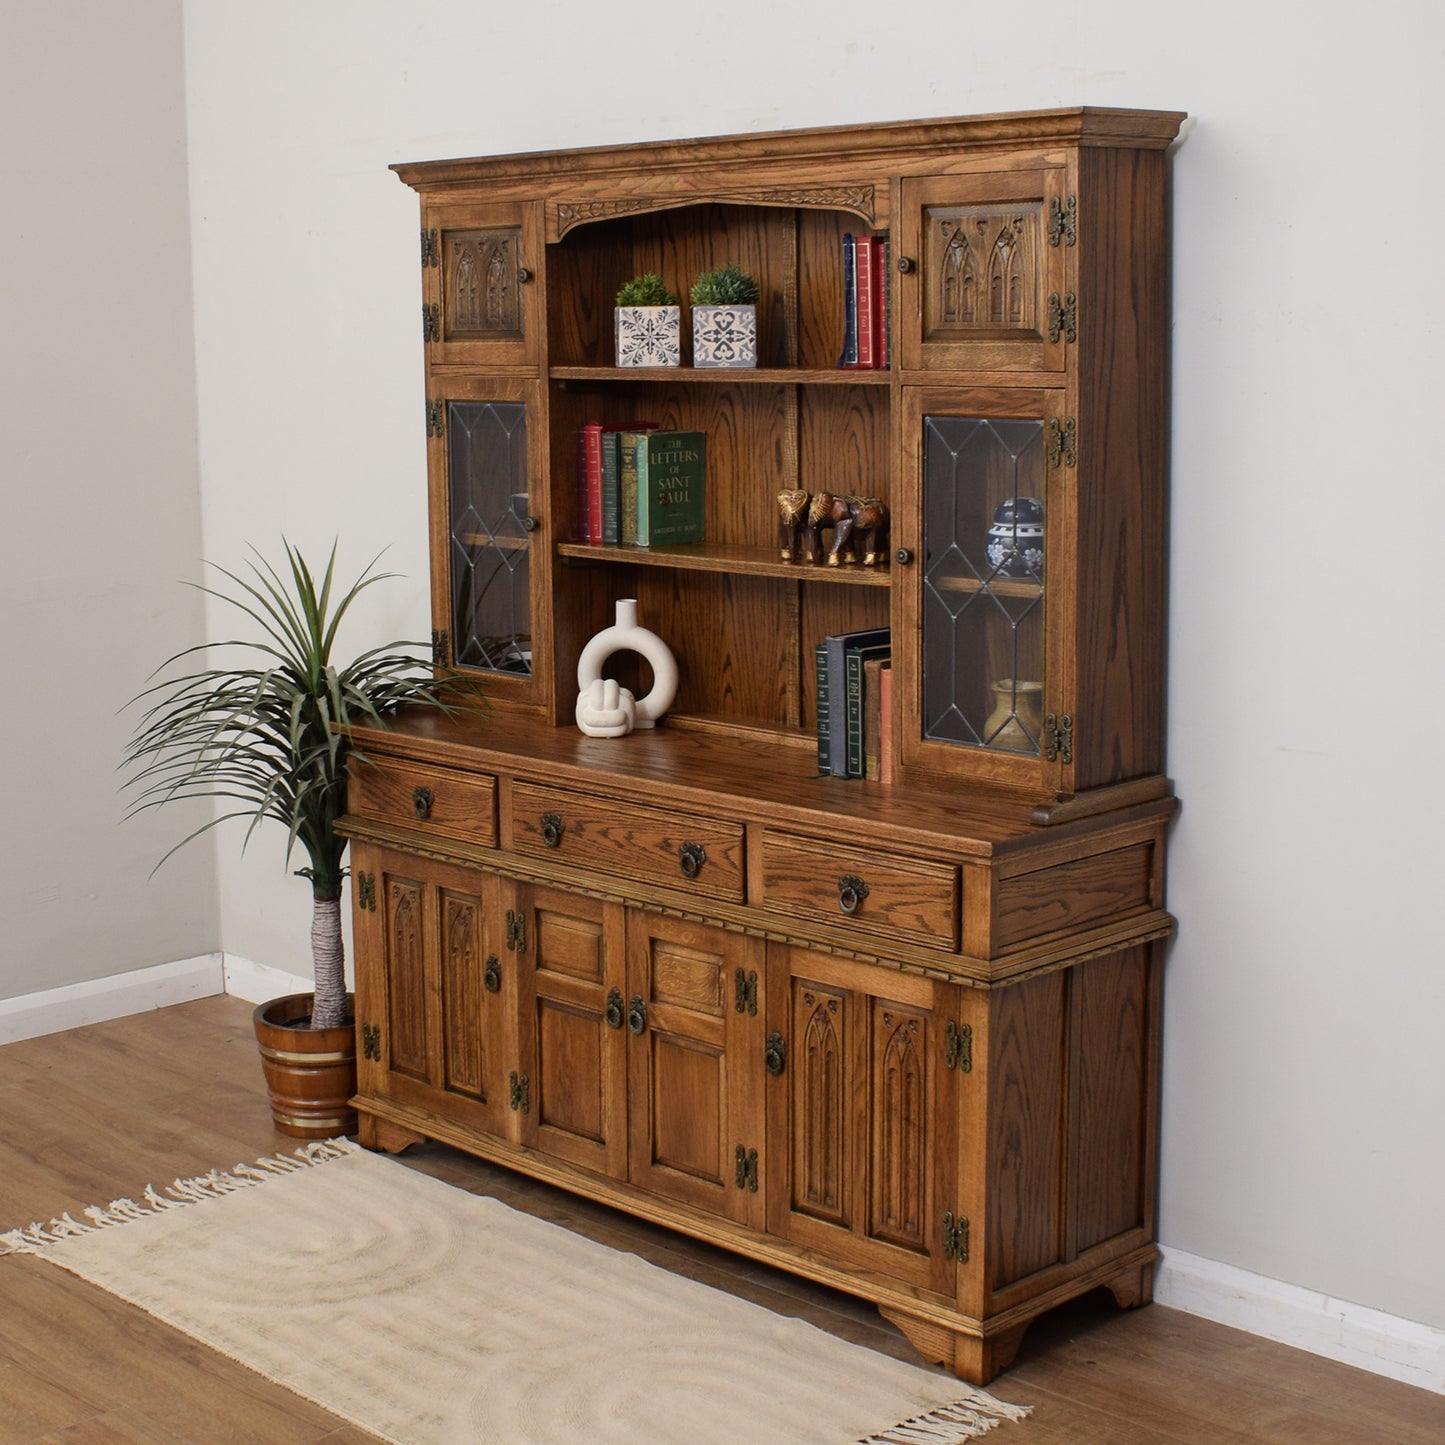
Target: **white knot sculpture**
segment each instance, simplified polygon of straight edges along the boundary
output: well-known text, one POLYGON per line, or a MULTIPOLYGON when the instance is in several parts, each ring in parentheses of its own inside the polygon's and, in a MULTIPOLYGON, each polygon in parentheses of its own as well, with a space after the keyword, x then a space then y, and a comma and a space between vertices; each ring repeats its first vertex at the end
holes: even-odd
POLYGON ((575 712, 576 721, 580 730, 590 737, 614 737, 626 735, 635 727, 636 705, 633 694, 613 680, 600 678, 594 681, 579 694, 575 712))
POLYGON ((586 644, 579 659, 577 673, 579 693, 576 715, 579 729, 591 736, 620 736, 634 729, 651 728, 668 709, 676 696, 678 677, 676 661, 665 643, 654 633, 637 624, 637 599, 620 599, 617 604, 615 624, 598 633, 586 644), (609 708, 610 694, 602 677, 602 666, 613 653, 625 650, 636 651, 649 662, 653 675, 653 687, 642 699, 633 699, 631 693, 612 683, 618 694, 609 708), (613 714, 624 710, 623 697, 632 705, 632 719, 624 728, 613 714), (605 722, 594 720, 594 714, 610 719, 605 722))

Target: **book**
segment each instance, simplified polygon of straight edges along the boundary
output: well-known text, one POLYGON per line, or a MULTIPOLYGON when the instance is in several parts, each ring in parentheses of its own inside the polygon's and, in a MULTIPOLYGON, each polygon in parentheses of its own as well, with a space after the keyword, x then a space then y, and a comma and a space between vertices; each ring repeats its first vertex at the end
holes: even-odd
POLYGON ((828 644, 824 641, 817 644, 815 650, 815 667, 817 698, 815 708, 819 775, 831 774, 831 757, 830 704, 828 678, 828 644))
POLYGON ((890 647, 888 641, 874 646, 850 646, 845 649, 845 721, 846 777, 863 778, 865 774, 864 715, 865 711, 865 666, 868 661, 880 661, 889 655, 890 647))
POLYGON ((885 235, 875 238, 875 255, 877 262, 877 280, 875 298, 878 316, 875 332, 876 365, 881 369, 890 368, 892 360, 891 335, 892 286, 890 262, 891 250, 889 238, 885 235))
POLYGON ((863 777, 870 781, 880 781, 881 762, 882 704, 882 674, 889 662, 888 657, 865 658, 863 669, 863 777))
POLYGON ((601 541, 605 544, 616 545, 621 543, 620 444, 622 433, 655 430, 658 424, 650 422, 631 422, 619 424, 603 424, 601 438, 601 541))
POLYGON ((843 325, 843 344, 838 365, 843 368, 855 366, 857 361, 856 296, 856 260, 855 237, 850 233, 845 233, 842 238, 843 325))
POLYGON ((637 443, 645 433, 638 431, 627 431, 619 434, 618 442, 619 454, 619 542, 625 545, 637 545, 638 498, 637 487, 637 443))
POLYGON ((880 724, 879 731, 879 782, 885 785, 891 785, 893 778, 892 759, 893 737, 893 724, 892 695, 893 687, 891 663, 885 663, 880 670, 879 681, 880 724))
POLYGON ((828 688, 830 699, 828 736, 828 771, 839 777, 847 777, 846 655, 848 647, 867 647, 888 643, 891 631, 886 627, 832 635, 825 639, 828 688))
POLYGON ((875 369, 877 364, 875 345, 877 319, 875 297, 877 276, 874 237, 859 234, 855 239, 854 283, 856 296, 855 305, 856 360, 851 364, 861 369, 875 369))
POLYGON ((673 545, 705 540, 705 434, 700 431, 656 431, 639 434, 635 449, 637 507, 636 538, 638 546, 673 545))
POLYGON ((590 421, 581 428, 579 461, 585 498, 582 539, 594 545, 602 542, 602 423, 590 421))

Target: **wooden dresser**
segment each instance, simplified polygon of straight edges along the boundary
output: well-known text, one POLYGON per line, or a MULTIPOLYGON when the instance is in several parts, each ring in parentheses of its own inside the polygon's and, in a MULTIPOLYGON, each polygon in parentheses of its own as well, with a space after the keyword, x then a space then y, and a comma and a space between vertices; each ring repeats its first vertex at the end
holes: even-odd
MULTIPOLYGON (((436 663, 480 676, 492 710, 474 718, 411 717, 359 735, 350 796, 362 1141, 384 1149, 432 1138, 876 1302, 925 1355, 980 1383, 1006 1367, 1034 1316, 1100 1284, 1126 1304, 1147 1301, 1154 1262, 1161 943, 1174 929, 1164 905, 1164 838, 1175 804, 1162 765, 1165 570, 1166 154, 1179 114, 1074 109, 396 166, 419 195, 436 663), (581 428, 643 421, 707 436, 706 542, 652 550, 587 541, 578 477, 581 428), (738 263, 759 281, 757 367, 652 369, 615 366, 612 302, 623 280, 656 271, 682 296, 699 271, 738 263), (624 598, 678 658, 679 692, 658 728, 589 738, 574 726, 578 656, 624 598), (892 781, 833 776, 819 764, 817 647, 826 637, 889 628, 891 702, 874 744, 892 781), (781 560, 776 494, 792 489, 881 499, 893 520, 882 566, 781 560), (874 367, 843 367, 847 237, 867 237, 884 303, 874 367), (1026 522, 1034 552, 996 550, 1026 522)), ((615 675, 641 694, 651 674, 629 653, 615 675)))

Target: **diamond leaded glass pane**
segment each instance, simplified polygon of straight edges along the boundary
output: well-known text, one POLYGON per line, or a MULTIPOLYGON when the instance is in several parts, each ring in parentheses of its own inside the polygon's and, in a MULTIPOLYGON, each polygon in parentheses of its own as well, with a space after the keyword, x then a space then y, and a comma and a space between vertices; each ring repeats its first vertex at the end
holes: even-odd
POLYGON ((528 497, 526 415, 523 403, 449 402, 447 425, 455 660, 457 665, 501 672, 531 674, 529 533, 526 528, 528 497))
POLYGON ((924 418, 923 736, 927 739, 1025 754, 1038 754, 1042 729, 1045 457, 1044 424, 1038 420, 929 416, 924 418))

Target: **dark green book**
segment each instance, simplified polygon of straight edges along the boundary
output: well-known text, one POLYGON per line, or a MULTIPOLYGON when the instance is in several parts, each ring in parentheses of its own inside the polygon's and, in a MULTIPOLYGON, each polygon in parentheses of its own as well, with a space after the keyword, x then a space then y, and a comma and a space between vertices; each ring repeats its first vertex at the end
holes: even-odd
POLYGON ((839 777, 847 777, 846 652, 851 647, 886 645, 890 640, 890 631, 887 627, 833 635, 826 638, 828 680, 830 697, 828 771, 839 777))
POLYGON ((643 546, 691 543, 705 540, 705 434, 699 431, 657 431, 646 434, 636 447, 637 481, 637 544, 643 546))
POLYGON ((816 685, 817 690, 816 715, 817 748, 819 773, 826 775, 831 772, 831 757, 830 704, 828 668, 828 648, 825 640, 817 644, 815 651, 816 685))

